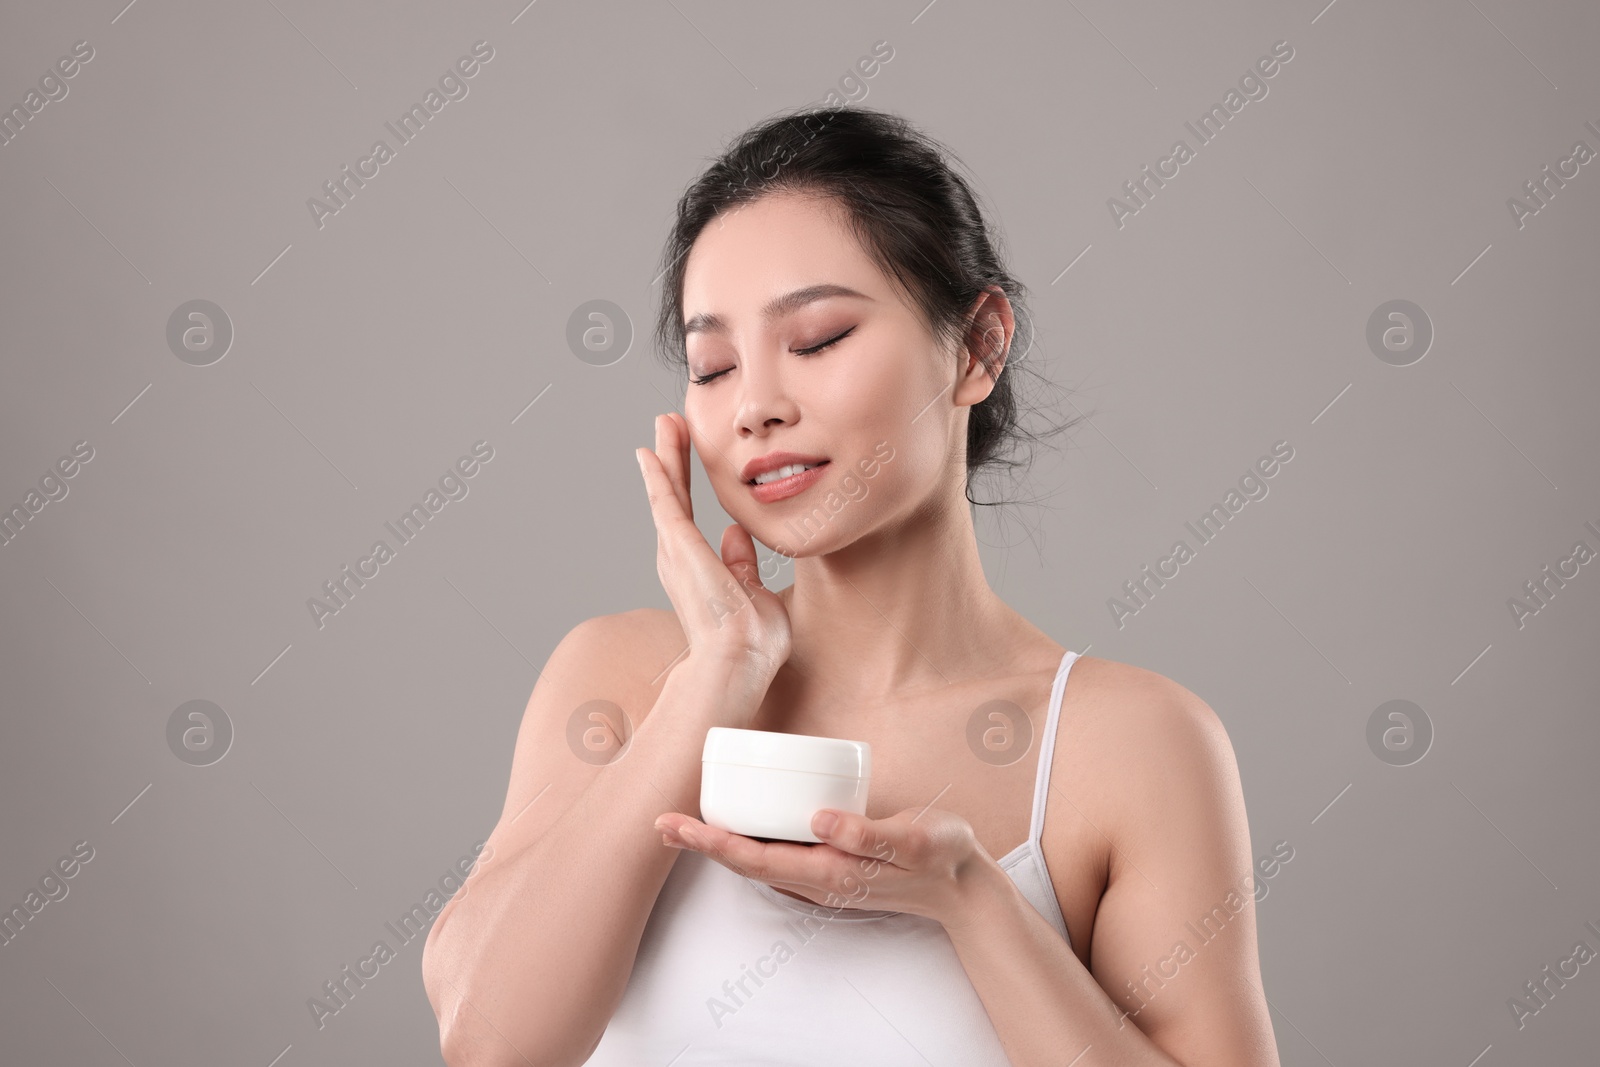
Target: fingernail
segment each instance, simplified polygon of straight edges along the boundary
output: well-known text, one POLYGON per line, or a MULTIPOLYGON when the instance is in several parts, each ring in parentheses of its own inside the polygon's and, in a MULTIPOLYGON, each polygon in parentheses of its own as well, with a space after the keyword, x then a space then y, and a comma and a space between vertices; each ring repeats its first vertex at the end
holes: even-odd
POLYGON ((838 821, 837 816, 831 812, 822 812, 813 820, 813 832, 820 837, 827 838, 834 830, 838 821))
POLYGON ((664 834, 662 836, 663 844, 668 847, 682 849, 686 849, 685 845, 672 840, 668 835, 664 834))

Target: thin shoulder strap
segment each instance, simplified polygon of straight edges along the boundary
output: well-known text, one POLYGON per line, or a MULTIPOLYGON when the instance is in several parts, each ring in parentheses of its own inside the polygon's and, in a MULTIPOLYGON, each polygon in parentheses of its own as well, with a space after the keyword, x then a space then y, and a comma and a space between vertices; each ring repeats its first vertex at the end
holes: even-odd
POLYGON ((1063 657, 1055 678, 1051 693, 1050 706, 1040 743, 1029 835, 1031 844, 1037 848, 1041 839, 1045 809, 1048 797, 1050 773, 1065 687, 1072 666, 1079 657, 1078 653, 1068 650, 1063 657))

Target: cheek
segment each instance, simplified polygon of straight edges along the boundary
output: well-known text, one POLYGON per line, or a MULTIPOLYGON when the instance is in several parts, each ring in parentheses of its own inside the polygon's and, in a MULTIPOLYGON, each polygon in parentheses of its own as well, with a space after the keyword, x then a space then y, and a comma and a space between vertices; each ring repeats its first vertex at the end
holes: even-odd
POLYGON ((813 411, 824 412, 831 437, 840 444, 834 459, 843 467, 829 483, 840 496, 879 498, 885 504, 925 494, 939 479, 959 443, 951 437, 948 384, 939 378, 928 354, 920 350, 846 369, 810 398, 813 411))
MULTIPOLYGON (((706 480, 720 496, 739 482, 737 470, 730 467, 721 450, 726 448, 726 442, 709 442, 703 432, 691 431, 691 464, 690 475, 691 481, 701 476, 691 468, 693 460, 698 459, 706 480)), ((704 428, 705 423, 697 421, 697 416, 686 407, 685 414, 693 426, 704 428)))
POLYGON ((704 401, 698 404, 686 400, 683 412, 691 427, 690 435, 692 452, 704 473, 690 469, 691 491, 697 495, 709 487, 719 505, 734 520, 754 532, 751 523, 759 513, 740 475, 739 467, 730 459, 736 440, 732 433, 721 439, 712 434, 713 427, 728 424, 711 421, 720 418, 725 420, 731 416, 717 410, 715 401, 704 401))
POLYGON ((855 479, 866 487, 866 491, 882 505, 897 510, 927 496, 938 482, 945 462, 945 444, 937 433, 936 411, 931 409, 913 424, 899 426, 896 433, 887 432, 870 440, 874 448, 866 471, 858 464, 855 479), (874 472, 868 477, 867 470, 874 472))
POLYGON ((699 388, 690 384, 683 404, 682 413, 688 424, 691 448, 709 474, 720 461, 718 448, 726 448, 726 443, 718 438, 718 431, 728 424, 728 414, 719 408, 717 398, 705 396, 699 388))
POLYGON ((811 406, 838 428, 848 428, 854 437, 867 437, 872 443, 887 437, 897 449, 899 440, 925 430, 926 417, 916 418, 926 407, 930 416, 939 406, 935 401, 946 384, 930 371, 925 354, 890 351, 857 360, 836 359, 811 382, 816 388, 809 390, 811 406))

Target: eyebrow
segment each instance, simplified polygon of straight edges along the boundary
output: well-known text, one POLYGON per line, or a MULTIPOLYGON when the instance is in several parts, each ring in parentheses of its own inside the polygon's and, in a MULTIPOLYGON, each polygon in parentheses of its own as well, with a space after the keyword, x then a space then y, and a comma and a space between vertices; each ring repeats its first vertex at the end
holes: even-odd
MULTIPOLYGON (((805 287, 779 296, 770 301, 762 308, 761 317, 765 324, 815 301, 832 297, 851 297, 869 300, 873 298, 843 285, 825 283, 805 287)), ((685 323, 683 331, 685 337, 695 333, 728 333, 728 325, 725 319, 713 313, 702 313, 694 316, 685 323)))

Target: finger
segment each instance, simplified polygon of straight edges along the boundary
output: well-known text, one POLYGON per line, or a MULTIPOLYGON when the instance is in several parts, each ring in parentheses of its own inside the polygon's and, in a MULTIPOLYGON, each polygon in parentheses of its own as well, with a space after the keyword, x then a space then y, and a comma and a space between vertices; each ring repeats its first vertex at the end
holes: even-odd
POLYGON ((704 854, 743 876, 763 879, 767 866, 764 856, 771 845, 745 836, 717 829, 695 820, 689 819, 677 826, 677 836, 691 848, 704 854))
POLYGON ((892 863, 897 855, 904 854, 907 844, 903 830, 887 820, 873 820, 856 813, 829 808, 820 810, 813 815, 811 830, 822 841, 847 854, 892 863), (828 827, 824 818, 827 814, 834 816, 833 826, 828 827))
POLYGON ((663 543, 679 522, 691 522, 683 513, 679 498, 671 484, 670 478, 658 455, 649 449, 641 447, 635 450, 645 486, 654 524, 663 543))
POLYGON ((867 908, 870 892, 858 867, 867 861, 837 851, 826 845, 792 842, 764 842, 738 835, 711 830, 718 837, 711 843, 703 833, 696 843, 687 845, 742 876, 800 895, 815 906, 831 908, 867 908), (844 874, 837 873, 840 862, 846 866, 844 874), (826 887, 835 884, 841 887, 837 890, 826 887))
POLYGON ((760 573, 753 541, 749 533, 738 523, 732 523, 724 530, 721 543, 721 559, 730 572, 744 589, 746 597, 752 597, 756 590, 765 588, 760 573))
POLYGON ((846 854, 835 855, 835 851, 826 845, 796 842, 766 842, 714 828, 687 816, 668 817, 665 813, 656 822, 657 829, 676 832, 685 845, 741 875, 803 896, 815 905, 832 908, 864 908, 869 892, 861 882, 860 858, 846 854), (824 887, 834 883, 841 855, 848 867, 840 892, 824 887))
POLYGON ((671 414, 657 416, 655 421, 656 437, 656 451, 667 473, 684 514, 692 520, 692 501, 689 489, 689 474, 684 443, 680 441, 680 432, 676 418, 671 414))
POLYGON ((681 826, 691 821, 690 817, 674 812, 667 812, 657 817, 653 825, 656 830, 676 835, 681 826))

